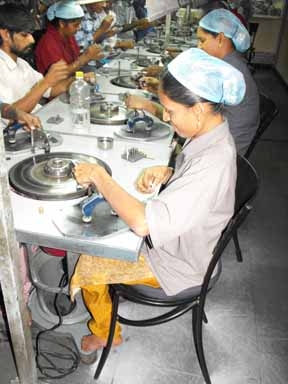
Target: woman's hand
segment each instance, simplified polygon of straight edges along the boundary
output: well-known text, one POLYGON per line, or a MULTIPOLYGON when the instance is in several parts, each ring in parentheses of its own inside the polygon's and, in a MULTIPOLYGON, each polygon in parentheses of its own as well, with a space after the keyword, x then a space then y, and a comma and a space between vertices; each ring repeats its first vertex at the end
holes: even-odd
POLYGON ((147 67, 142 71, 145 76, 156 77, 158 77, 163 70, 163 66, 155 65, 156 64, 147 67))
POLYGON ((97 183, 99 183, 99 177, 101 173, 106 172, 104 168, 101 166, 97 164, 85 163, 81 163, 77 165, 76 165, 74 169, 74 175, 78 183, 83 186, 86 187, 93 183, 97 186, 97 183))
POLYGON ((114 47, 119 48, 124 50, 127 49, 133 49, 135 46, 135 41, 133 40, 120 40, 122 41, 117 41, 116 46, 114 47))
POLYGON ((167 54, 172 58, 174 58, 178 56, 182 51, 182 49, 181 48, 171 47, 167 47, 166 50, 167 54))
POLYGON ((147 99, 141 96, 140 96, 129 94, 126 98, 125 102, 128 109, 146 109, 147 99))
POLYGON ((146 193, 151 193, 155 191, 156 187, 160 185, 161 184, 166 184, 167 182, 170 178, 173 172, 173 169, 169 167, 165 166, 154 166, 156 167, 151 167, 146 169, 141 173, 136 182, 136 187, 139 192, 146 193))
POLYGON ((140 77, 139 83, 142 89, 146 90, 157 95, 158 93, 159 84, 159 80, 153 77, 142 77, 141 79, 140 77))

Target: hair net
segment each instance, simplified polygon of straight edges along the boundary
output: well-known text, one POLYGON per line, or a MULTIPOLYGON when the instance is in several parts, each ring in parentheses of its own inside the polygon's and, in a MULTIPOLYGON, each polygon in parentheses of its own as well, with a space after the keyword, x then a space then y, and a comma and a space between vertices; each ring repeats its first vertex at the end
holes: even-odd
POLYGON ((172 76, 187 89, 206 100, 218 103, 223 103, 229 105, 236 105, 240 103, 245 95, 246 87, 244 78, 241 72, 229 64, 222 60, 208 54, 203 50, 196 48, 192 48, 183 52, 168 64, 168 69, 172 76))
POLYGON ((80 18, 84 16, 84 12, 81 6, 74 1, 70 0, 62 1, 60 1, 53 4, 48 8, 47 13, 47 17, 50 22, 56 18, 67 19, 75 19, 80 18))
POLYGON ((245 52, 249 48, 251 43, 251 39, 248 31, 242 23, 238 17, 228 10, 222 9, 213 10, 200 19, 199 26, 209 31, 219 33, 223 33, 224 35, 232 40, 237 51, 241 52, 245 52))

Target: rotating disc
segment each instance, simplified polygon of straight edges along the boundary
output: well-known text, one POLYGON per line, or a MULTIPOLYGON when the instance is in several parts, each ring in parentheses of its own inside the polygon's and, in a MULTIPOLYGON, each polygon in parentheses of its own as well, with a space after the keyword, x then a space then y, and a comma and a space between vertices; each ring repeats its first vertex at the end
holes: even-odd
POLYGON ((101 160, 95 157, 83 154, 67 152, 52 153, 37 155, 23 160, 13 166, 9 172, 9 181, 12 188, 20 194, 34 199, 43 200, 66 200, 79 198, 87 194, 87 188, 81 187, 77 184, 73 176, 72 171, 74 165, 81 162, 88 162, 93 164, 97 164, 104 167, 109 174, 111 174, 111 170, 109 166, 101 160))

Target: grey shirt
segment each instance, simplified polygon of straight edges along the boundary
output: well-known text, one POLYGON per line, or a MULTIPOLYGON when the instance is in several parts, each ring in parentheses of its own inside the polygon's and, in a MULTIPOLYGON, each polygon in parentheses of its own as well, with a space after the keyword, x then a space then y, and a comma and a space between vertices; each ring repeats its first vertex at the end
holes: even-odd
POLYGON ((212 255, 213 250, 222 232, 233 213, 234 209, 236 174, 236 152, 234 142, 229 131, 227 120, 220 125, 207 133, 184 144, 182 151, 177 157, 175 170, 165 189, 155 198, 148 201, 146 207, 146 218, 154 248, 150 249, 145 245, 144 252, 152 270, 167 295, 174 295, 187 288, 201 284, 212 255))
POLYGON ((259 95, 257 86, 244 60, 238 52, 236 50, 222 59, 237 69, 243 74, 246 84, 246 92, 244 98, 240 104, 235 106, 225 106, 224 114, 228 120, 231 133, 234 139, 238 153, 242 155, 245 153, 251 141, 255 134, 259 124, 260 119, 259 102, 259 95))

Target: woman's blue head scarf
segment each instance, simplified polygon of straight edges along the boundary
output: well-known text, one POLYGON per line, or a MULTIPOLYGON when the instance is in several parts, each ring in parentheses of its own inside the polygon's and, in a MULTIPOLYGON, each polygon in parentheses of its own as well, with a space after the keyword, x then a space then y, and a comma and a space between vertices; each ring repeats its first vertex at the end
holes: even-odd
POLYGON ((223 33, 224 35, 232 40, 237 51, 241 52, 245 52, 250 46, 251 42, 251 38, 248 31, 242 23, 238 17, 228 10, 224 9, 216 9, 211 11, 202 18, 200 19, 199 24, 200 27, 208 31, 219 33, 223 33))
POLYGON ((47 11, 47 17, 50 22, 56 18, 65 19, 67 20, 72 19, 82 18, 84 16, 84 12, 81 6, 74 1, 72 0, 64 0, 55 3, 50 6, 47 11))
POLYGON ((246 90, 246 85, 242 73, 231 65, 222 60, 208 54, 203 50, 196 48, 192 48, 183 52, 168 64, 168 70, 174 78, 186 88, 198 96, 208 101, 216 103, 222 103, 228 105, 236 105, 240 103, 244 97, 246 90))

